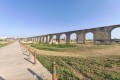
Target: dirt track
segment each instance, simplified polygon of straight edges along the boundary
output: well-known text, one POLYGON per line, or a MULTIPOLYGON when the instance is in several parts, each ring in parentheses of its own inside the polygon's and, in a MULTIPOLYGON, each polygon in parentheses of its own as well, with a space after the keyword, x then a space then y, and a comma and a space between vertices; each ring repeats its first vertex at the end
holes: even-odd
POLYGON ((89 50, 83 51, 81 51, 77 52, 79 51, 73 52, 61 52, 49 51, 36 49, 32 47, 31 50, 33 50, 31 51, 36 50, 38 54, 44 55, 55 56, 63 56, 76 57, 87 57, 91 56, 92 57, 101 56, 105 56, 116 55, 120 55, 120 45, 111 45, 111 47, 104 49, 97 49, 91 50, 87 51, 89 50))

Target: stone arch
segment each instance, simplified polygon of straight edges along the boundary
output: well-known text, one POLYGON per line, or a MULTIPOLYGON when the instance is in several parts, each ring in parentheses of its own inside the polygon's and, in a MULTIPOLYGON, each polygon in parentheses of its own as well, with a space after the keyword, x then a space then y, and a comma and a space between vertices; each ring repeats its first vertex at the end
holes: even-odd
POLYGON ((70 36, 70 43, 74 43, 73 44, 77 43, 76 39, 77 41, 77 35, 74 31, 74 33, 71 33, 70 36))
POLYGON ((43 44, 44 40, 43 35, 41 38, 41 41, 43 44))
POLYGON ((44 43, 48 42, 46 41, 47 39, 45 35, 44 38, 44 43))
POLYGON ((93 44, 94 42, 94 33, 92 32, 88 32, 86 33, 85 34, 85 44, 93 44))
POLYGON ((38 35, 36 38, 36 42, 38 42, 38 35))
POLYGON ((55 35, 53 35, 53 40, 56 40, 57 36, 55 35))
POLYGON ((38 43, 42 42, 41 41, 41 37, 39 35, 38 39, 38 43))
POLYGON ((35 37, 35 42, 37 42, 37 37, 35 37))
POLYGON ((120 25, 119 27, 113 28, 112 29, 110 35, 111 33, 111 43, 120 43, 120 25))
POLYGON ((49 44, 50 37, 51 36, 47 35, 47 41, 49 44))
POLYGON ((119 26, 112 26, 106 28, 111 32, 115 29, 120 28, 120 24, 119 26))
POLYGON ((36 39, 34 36, 34 43, 36 39))
POLYGON ((57 35, 53 35, 52 39, 52 43, 53 43, 57 44, 56 39, 57 41, 57 35))
POLYGON ((66 42, 66 33, 65 35, 64 33, 60 35, 60 42, 61 44, 65 44, 66 42))

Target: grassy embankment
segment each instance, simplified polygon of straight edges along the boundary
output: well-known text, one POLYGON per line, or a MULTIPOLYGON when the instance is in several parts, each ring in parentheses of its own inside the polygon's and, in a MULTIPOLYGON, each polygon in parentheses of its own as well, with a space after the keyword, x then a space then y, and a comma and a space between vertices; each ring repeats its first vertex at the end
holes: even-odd
MULTIPOLYGON (((120 80, 120 56, 113 56, 97 57, 77 57, 79 58, 73 57, 61 57, 49 56, 41 55, 37 54, 37 58, 51 73, 51 65, 53 61, 56 62, 57 74, 57 78, 61 80, 79 80, 81 79, 77 76, 80 74, 81 74, 85 77, 89 79, 87 80, 120 80)), ((60 45, 52 44, 31 44, 31 46, 41 50, 57 51, 68 52, 84 51, 88 50, 89 51, 99 49, 106 49, 110 47, 109 45, 104 45, 100 46, 96 45, 86 45, 88 46, 84 45, 79 46, 77 45, 72 45, 58 44, 60 45)))
POLYGON ((0 47, 6 46, 5 45, 5 44, 0 43, 0 47))
POLYGON ((7 45, 9 43, 1 42, 0 40, 0 48, 7 45))
POLYGON ((77 77, 73 72, 73 71, 80 72, 77 74, 81 73, 84 77, 88 78, 88 80, 120 80, 120 56, 116 56, 102 57, 93 57, 83 58, 79 57, 81 58, 69 57, 57 57, 49 56, 37 55, 37 59, 51 72, 51 65, 53 61, 55 61, 57 66, 57 78, 63 80, 79 80, 81 79, 77 77))

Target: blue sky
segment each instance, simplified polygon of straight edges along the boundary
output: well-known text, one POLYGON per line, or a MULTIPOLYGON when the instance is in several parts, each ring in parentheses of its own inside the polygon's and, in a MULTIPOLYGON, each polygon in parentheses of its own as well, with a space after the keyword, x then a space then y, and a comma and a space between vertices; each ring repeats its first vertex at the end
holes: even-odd
MULTIPOLYGON (((85 29, 95 27, 99 27, 103 26, 108 25, 120 24, 120 0, 0 0, 0 36, 19 37, 25 37, 37 35, 41 35, 51 33, 61 32, 74 30, 85 29)), ((119 31, 113 31, 116 33, 120 33, 120 28, 119 31)), ((116 36, 119 37, 119 35, 116 36)))

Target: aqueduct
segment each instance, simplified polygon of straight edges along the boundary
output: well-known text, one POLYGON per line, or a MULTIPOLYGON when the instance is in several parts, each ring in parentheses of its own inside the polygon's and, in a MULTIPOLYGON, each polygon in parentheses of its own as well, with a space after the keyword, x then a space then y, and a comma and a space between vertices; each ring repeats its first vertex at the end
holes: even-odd
POLYGON ((85 44, 85 35, 90 32, 93 33, 93 43, 96 44, 111 44, 111 31, 116 28, 120 27, 120 25, 114 25, 110 26, 107 26, 95 28, 88 29, 78 30, 65 32, 57 33, 50 34, 38 36, 30 37, 26 38, 28 42, 29 41, 38 42, 42 43, 40 42, 45 43, 49 43, 53 40, 53 36, 56 36, 56 39, 55 39, 58 44, 60 44, 60 38, 62 34, 65 34, 66 36, 66 44, 69 44, 70 42, 70 35, 74 33, 76 34, 76 40, 77 44, 85 44))

